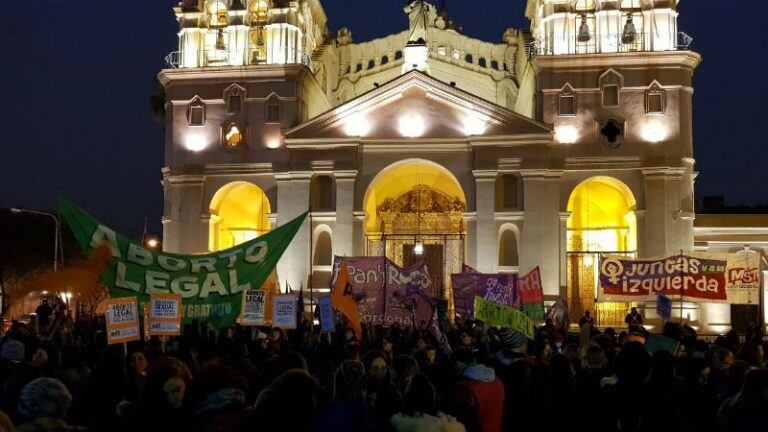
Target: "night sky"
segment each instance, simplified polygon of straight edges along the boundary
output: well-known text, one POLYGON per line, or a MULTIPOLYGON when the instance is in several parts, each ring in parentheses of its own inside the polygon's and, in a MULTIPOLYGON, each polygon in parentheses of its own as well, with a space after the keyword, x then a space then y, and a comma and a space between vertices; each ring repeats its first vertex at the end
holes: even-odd
MULTIPOLYGON (((163 146, 161 128, 150 112, 148 103, 156 73, 162 68, 164 55, 177 49, 177 24, 171 10, 176 0, 1 0, 0 5, 2 53, 0 64, 0 207, 20 206, 31 209, 54 210, 58 190, 122 233, 138 237, 145 217, 149 217, 151 229, 159 234, 161 227, 163 146)), ((695 38, 694 47, 705 58, 695 77, 695 149, 700 173, 697 195, 725 195, 729 204, 768 203, 766 164, 768 148, 761 134, 768 118, 762 103, 768 94, 768 86, 762 84, 768 61, 762 32, 768 7, 764 0, 727 1, 727 11, 715 0, 682 0, 679 27, 695 38)), ((363 41, 400 31, 408 25, 400 0, 322 0, 334 31, 343 26, 350 28, 356 41, 363 41)), ((506 27, 526 28, 525 0, 448 0, 450 17, 465 29, 463 33, 486 40, 499 42, 506 27)))

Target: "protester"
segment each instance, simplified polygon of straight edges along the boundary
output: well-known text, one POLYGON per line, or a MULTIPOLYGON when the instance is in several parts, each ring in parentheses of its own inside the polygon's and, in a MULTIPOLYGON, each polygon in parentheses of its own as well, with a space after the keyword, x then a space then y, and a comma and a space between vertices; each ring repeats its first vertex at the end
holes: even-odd
POLYGON ((581 331, 581 346, 584 347, 588 346, 592 336, 595 323, 595 319, 591 315, 590 310, 585 310, 584 315, 580 319, 578 323, 579 327, 581 331))
POLYGON ((11 420, 8 416, 8 415, 0 411, 0 432, 15 432, 16 430, 11 420))
POLYGON ((334 377, 334 399, 328 406, 316 425, 315 430, 326 432, 347 432, 366 431, 369 427, 365 406, 366 384, 365 370, 362 363, 354 360, 345 360, 338 368, 334 377))
POLYGON ((61 381, 50 378, 38 378, 25 385, 20 394, 18 405, 19 414, 23 422, 18 428, 18 432, 59 431, 70 431, 87 430, 83 428, 72 427, 67 424, 65 420, 72 403, 72 396, 66 387, 61 381))
POLYGON ((399 355, 394 358, 393 365, 393 380, 396 387, 401 394, 405 392, 405 388, 409 379, 419 372, 419 366, 417 360, 413 357, 409 355, 399 355))
POLYGON ((184 363, 173 357, 162 357, 148 370, 145 383, 138 400, 136 404, 126 404, 120 411, 127 430, 134 430, 154 428, 162 429, 182 427, 191 423, 187 410, 182 408, 188 385, 192 378, 190 371, 184 363))
POLYGON ((590 325, 589 329, 591 329, 595 324, 595 320, 591 315, 590 311, 589 310, 585 310, 584 314, 580 319, 578 324, 580 328, 584 328, 585 325, 590 325))
POLYGON ((724 403, 718 414, 718 419, 725 432, 730 432, 754 430, 760 427, 765 427, 768 414, 768 369, 752 370, 747 374, 741 391, 734 397, 724 403))
POLYGON ((291 370, 277 377, 259 396, 254 406, 245 416, 242 428, 232 429, 245 431, 254 430, 284 430, 303 431, 308 430, 310 424, 317 414, 317 400, 318 384, 316 380, 304 371, 296 370, 291 370))
POLYGON ((421 373, 417 373, 409 381, 406 389, 403 412, 397 414, 392 417, 391 423, 397 432, 466 432, 465 427, 454 418, 443 413, 437 411, 437 405, 435 389, 427 376, 421 373))
POLYGON ((365 355, 363 360, 367 377, 367 394, 366 398, 367 408, 372 421, 378 424, 388 424, 393 415, 400 410, 402 402, 402 397, 392 382, 389 366, 386 354, 380 350, 371 350, 365 355))
POLYGON ((0 339, 0 411, 10 415, 10 423, 0 414, 0 432, 16 427, 20 430, 79 430, 86 427, 95 431, 177 430, 231 432, 258 430, 398 432, 483 432, 566 429, 617 432, 712 431, 760 430, 765 425, 767 385, 762 330, 754 326, 742 341, 732 333, 715 339, 704 339, 691 327, 667 322, 663 334, 679 343, 679 349, 648 351, 646 332, 595 331, 588 344, 579 346, 579 333, 568 333, 552 320, 535 330, 533 340, 512 329, 496 329, 466 318, 442 326, 447 345, 422 328, 365 326, 360 339, 339 320, 335 332, 324 332, 307 320, 293 330, 233 326, 215 331, 205 322, 186 323, 182 336, 171 338, 163 348, 157 339, 107 347, 103 317, 80 316, 75 322, 65 318, 72 314, 58 306, 51 323, 63 337, 42 336, 33 324, 14 323, 0 339))
POLYGON ((48 303, 48 298, 43 298, 40 305, 36 308, 35 312, 37 319, 37 321, 41 329, 47 329, 50 324, 50 318, 53 313, 53 309, 48 303))
POLYGON ((632 307, 630 313, 625 316, 625 322, 628 326, 628 330, 630 333, 635 332, 640 332, 643 324, 643 317, 638 311, 636 307, 632 307))
POLYGON ((146 371, 148 366, 148 362, 144 353, 140 351, 134 351, 130 356, 130 361, 129 361, 126 373, 126 391, 125 398, 130 401, 136 401, 142 389, 143 389, 146 378, 146 371))
POLYGON ((221 364, 212 363, 203 367, 190 386, 187 401, 192 410, 195 417, 195 426, 199 431, 210 432, 222 430, 231 430, 237 427, 242 421, 246 405, 246 397, 248 389, 248 383, 245 377, 232 368, 221 364))
POLYGON ((453 354, 454 367, 459 376, 455 389, 455 397, 451 412, 456 414, 457 418, 470 430, 478 430, 484 432, 501 432, 505 400, 503 383, 496 377, 495 370, 483 364, 478 364, 472 351, 468 348, 463 347, 456 350, 453 354))

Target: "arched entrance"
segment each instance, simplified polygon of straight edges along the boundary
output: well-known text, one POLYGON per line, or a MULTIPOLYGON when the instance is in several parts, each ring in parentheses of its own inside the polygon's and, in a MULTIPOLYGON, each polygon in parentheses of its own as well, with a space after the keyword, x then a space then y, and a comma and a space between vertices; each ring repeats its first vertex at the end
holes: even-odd
POLYGON ((464 257, 464 239, 465 227, 463 215, 466 210, 466 199, 463 189, 451 172, 436 163, 421 159, 409 159, 394 164, 381 171, 372 181, 365 195, 364 208, 367 214, 365 233, 367 240, 367 255, 372 256, 386 256, 399 265, 406 266, 424 260, 429 268, 436 291, 442 290, 444 298, 449 298, 450 274, 460 272, 464 257))
POLYGON ((571 213, 567 222, 568 284, 569 309, 576 320, 587 310, 593 311, 600 326, 621 326, 629 305, 621 303, 596 302, 599 287, 598 280, 598 271, 601 254, 613 254, 634 256, 637 248, 636 201, 630 189, 622 182, 614 178, 600 176, 587 179, 574 189, 569 199, 567 210, 571 213))
POLYGON ((262 189, 251 183, 241 181, 227 184, 217 191, 210 204, 209 249, 215 251, 226 249, 253 239, 268 232, 272 227, 267 215, 271 212, 270 202, 262 189))

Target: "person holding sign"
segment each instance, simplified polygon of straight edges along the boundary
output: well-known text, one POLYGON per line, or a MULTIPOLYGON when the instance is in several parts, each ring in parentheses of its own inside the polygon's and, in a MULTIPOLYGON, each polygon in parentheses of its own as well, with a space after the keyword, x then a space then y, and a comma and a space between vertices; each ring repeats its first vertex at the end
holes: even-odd
POLYGON ((318 302, 319 304, 320 319, 321 327, 323 331, 331 332, 335 332, 335 324, 334 313, 332 303, 330 297, 321 297, 318 302))
POLYGON ((182 300, 180 295, 174 294, 153 293, 150 295, 149 326, 151 335, 162 336, 176 336, 181 335, 181 320, 182 300))
POLYGON ((125 343, 138 340, 140 339, 138 312, 136 297, 111 299, 107 301, 107 310, 106 317, 108 344, 114 344, 125 343))
POLYGON ((280 296, 275 296, 273 303, 273 325, 275 328, 286 329, 297 329, 297 303, 296 298, 292 295, 282 295, 280 296))
POLYGON ((267 292, 263 290, 247 290, 244 294, 243 299, 242 314, 240 318, 240 324, 244 326, 262 326, 266 324, 266 314, 265 316, 266 306, 267 292))

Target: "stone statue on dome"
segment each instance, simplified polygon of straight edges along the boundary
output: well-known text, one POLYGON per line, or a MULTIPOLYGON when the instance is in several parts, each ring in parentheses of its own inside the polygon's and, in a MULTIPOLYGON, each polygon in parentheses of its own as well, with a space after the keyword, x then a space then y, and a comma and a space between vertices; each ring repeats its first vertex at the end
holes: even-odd
POLYGON ((424 0, 408 0, 407 4, 404 10, 409 17, 410 27, 410 32, 408 42, 409 45, 422 45, 426 44, 427 38, 427 30, 429 26, 430 9, 431 5, 424 0))

